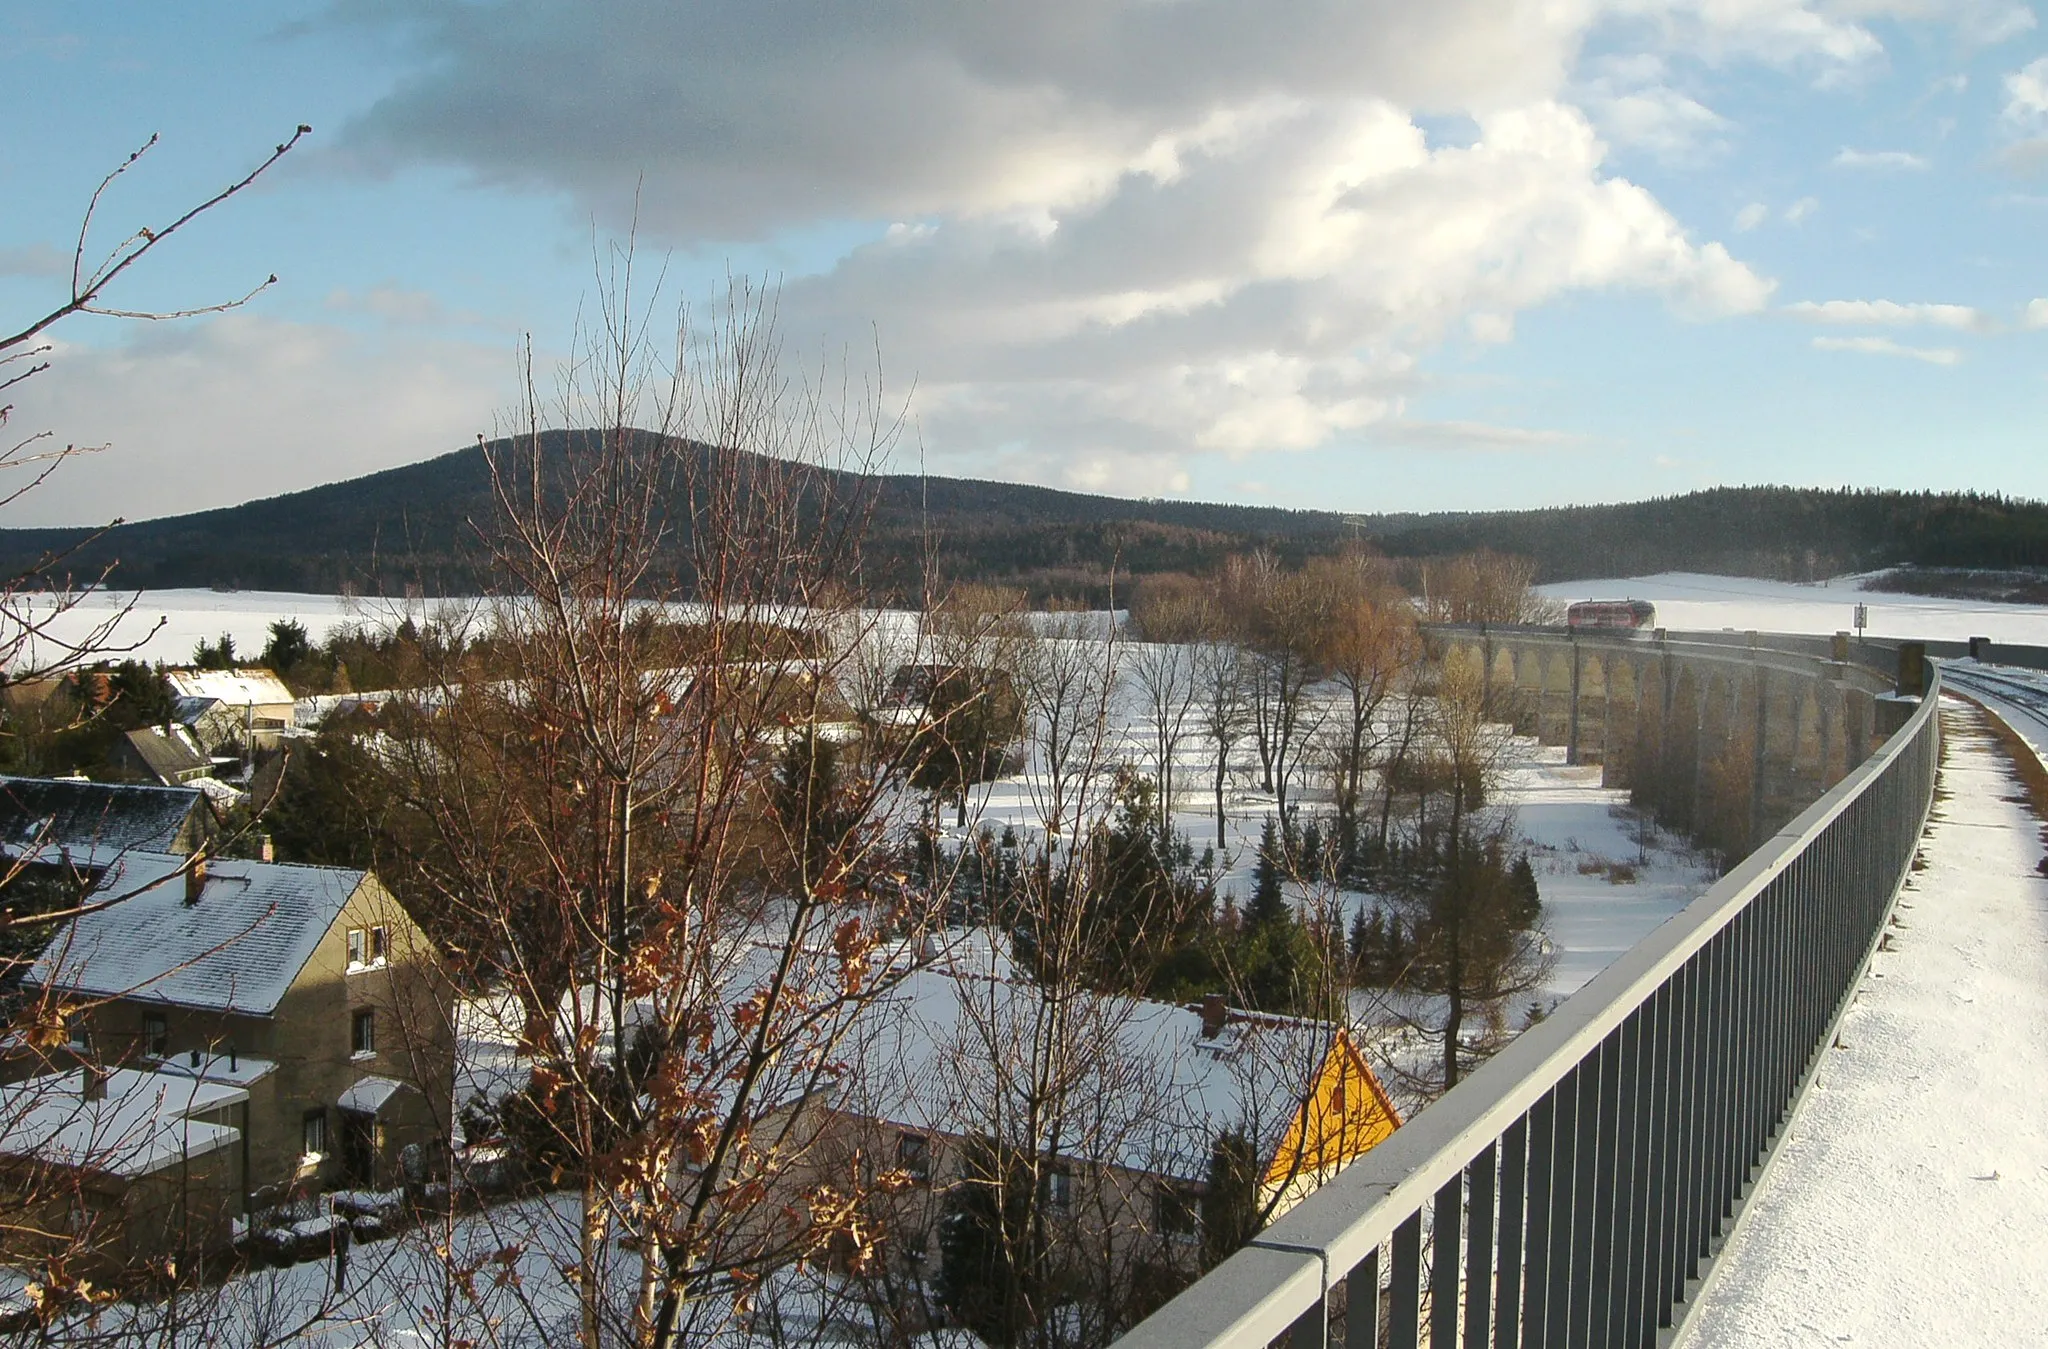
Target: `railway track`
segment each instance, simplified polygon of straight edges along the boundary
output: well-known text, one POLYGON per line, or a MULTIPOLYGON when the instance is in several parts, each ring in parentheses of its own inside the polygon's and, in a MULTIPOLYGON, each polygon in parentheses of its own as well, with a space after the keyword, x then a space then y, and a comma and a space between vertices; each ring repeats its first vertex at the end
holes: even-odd
POLYGON ((2004 672, 1994 667, 1943 662, 1942 679, 1964 692, 1974 692, 1988 695, 2014 706, 2048 729, 2048 675, 2033 678, 2004 672))

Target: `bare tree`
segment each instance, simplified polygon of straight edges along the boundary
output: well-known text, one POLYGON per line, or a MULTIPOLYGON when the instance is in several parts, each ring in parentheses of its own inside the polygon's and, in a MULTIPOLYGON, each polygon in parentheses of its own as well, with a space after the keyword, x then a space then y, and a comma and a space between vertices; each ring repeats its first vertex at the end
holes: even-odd
POLYGON ((1225 788, 1234 747, 1242 741, 1250 720, 1247 692, 1246 660, 1240 648, 1228 640, 1210 639, 1196 647, 1195 677, 1199 693, 1197 709, 1198 726, 1213 749, 1212 786, 1217 848, 1226 847, 1225 788))
POLYGON ((865 473, 888 449, 897 428, 873 382, 849 398, 823 379, 793 382, 783 362, 770 298, 739 285, 708 323, 658 342, 627 248, 615 252, 600 295, 601 318, 549 409, 532 384, 514 436, 490 450, 495 518, 477 524, 502 593, 441 633, 413 713, 391 719, 380 790, 404 804, 409 823, 387 840, 387 864, 460 935, 467 980, 511 1008, 532 1084, 512 1102, 535 1161, 576 1185, 574 1230, 541 1235, 568 1253, 554 1277, 575 1294, 579 1342, 663 1345, 713 1332, 775 1271, 850 1235, 859 1176, 818 1179, 804 1169, 819 1100, 844 1070, 835 1046, 862 1006, 908 968, 881 958, 884 942, 917 940, 937 901, 904 885, 882 851, 900 763, 826 750, 842 683, 860 680, 860 631, 877 617, 858 607, 865 473))
POLYGON ((1382 713, 1422 654, 1411 607, 1375 559, 1351 556, 1310 566, 1309 582, 1331 598, 1329 621, 1321 633, 1320 662, 1344 696, 1339 715, 1331 719, 1329 742, 1341 847, 1347 856, 1356 849, 1359 811, 1367 774, 1375 765, 1383 736, 1382 713))
POLYGON ((1283 820, 1288 819, 1289 797, 1300 754, 1320 723, 1321 708, 1308 694, 1323 673, 1315 659, 1327 616, 1322 596, 1302 574, 1285 572, 1270 554, 1256 554, 1229 560, 1223 576, 1224 610, 1233 637, 1247 652, 1247 685, 1251 727, 1263 774, 1262 787, 1273 794, 1283 820))
POLYGON ((1151 756, 1162 809, 1170 815, 1179 798, 1176 782, 1178 763, 1184 745, 1194 731, 1200 690, 1198 679, 1199 648, 1191 643, 1148 641, 1135 645, 1129 657, 1132 681, 1141 700, 1149 731, 1151 756))
MULTIPOLYGON (((98 1108, 111 1075, 128 1061, 124 1046, 94 1043, 78 1031, 94 1013, 96 1001, 66 996, 61 974, 25 991, 20 976, 65 921, 127 903, 141 888, 100 881, 116 849, 93 847, 91 859, 59 857, 47 839, 31 839, 0 866, 0 981, 11 987, 6 1030, 14 1075, 31 1075, 8 1091, 0 1111, 0 1138, 11 1143, 6 1184, 0 1188, 0 1238, 24 1269, 33 1334, 42 1343, 162 1341, 206 1334, 223 1319, 218 1295, 198 1285, 199 1265, 156 1254, 130 1256, 125 1223, 98 1211, 97 1177, 117 1170, 138 1144, 132 1131, 98 1108), (154 1301, 109 1307, 122 1294, 154 1295, 154 1301)), ((273 274, 239 297, 165 310, 129 307, 117 300, 123 283, 176 234, 246 190, 311 132, 303 125, 240 178, 157 225, 138 228, 101 254, 92 233, 110 191, 157 144, 154 136, 99 182, 82 212, 66 296, 19 326, 0 327, 0 469, 16 475, 0 493, 0 508, 20 502, 68 461, 99 447, 57 443, 51 429, 16 436, 6 429, 16 409, 6 396, 51 368, 50 332, 78 314, 149 323, 223 312, 243 305, 277 280, 273 274)), ((111 563, 74 576, 73 564, 119 520, 54 547, 0 583, 0 691, 22 689, 94 660, 135 650, 155 632, 124 630, 133 599, 89 620, 79 610, 114 570, 111 563)), ((197 1220, 177 1207, 169 1214, 129 1214, 138 1234, 156 1220, 163 1251, 198 1250, 197 1220)), ((263 1329, 282 1340, 332 1312, 318 1299, 263 1329)), ((74 963, 70 952, 53 954, 53 970, 74 963)), ((4 733, 18 731, 10 708, 4 733)), ((199 865, 197 853, 179 872, 199 865)))
POLYGON ((1025 781, 1048 837, 1081 839, 1089 821, 1100 817, 1107 805, 1105 793, 1115 761, 1108 752, 1124 642, 1114 623, 1100 624, 1089 614, 1069 611, 1039 615, 1023 654, 1023 692, 1032 751, 1025 781))
POLYGON ((1426 561, 1419 565, 1424 615, 1430 622, 1511 625, 1555 623, 1561 619, 1560 606, 1534 591, 1535 563, 1529 559, 1482 550, 1444 560, 1426 561))

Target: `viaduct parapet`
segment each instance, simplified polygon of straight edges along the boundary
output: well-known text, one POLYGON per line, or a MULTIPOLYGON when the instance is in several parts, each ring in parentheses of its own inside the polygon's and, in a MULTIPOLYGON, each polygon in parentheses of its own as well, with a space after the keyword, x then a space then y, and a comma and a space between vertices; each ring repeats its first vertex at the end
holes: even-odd
POLYGON ((1573 632, 1569 629, 1435 625, 1424 632, 1444 660, 1484 669, 1493 716, 1566 751, 1569 763, 1600 766, 1604 786, 1627 789, 1662 822, 1733 860, 1753 850, 1865 759, 1912 708, 1892 700, 1894 678, 1855 660, 1839 641, 1826 654, 1803 655, 1717 634, 1573 632))

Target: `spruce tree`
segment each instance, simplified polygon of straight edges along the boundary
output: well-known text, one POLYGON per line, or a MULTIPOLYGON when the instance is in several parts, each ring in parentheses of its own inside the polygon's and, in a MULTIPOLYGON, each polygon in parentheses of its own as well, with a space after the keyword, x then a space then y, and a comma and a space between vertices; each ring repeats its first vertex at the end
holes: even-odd
POLYGON ((1283 865, 1280 842, 1274 820, 1269 816, 1264 825, 1255 863, 1253 895, 1244 912, 1249 929, 1260 930, 1292 917, 1283 889, 1283 865))
POLYGON ((1202 1257, 1203 1270, 1211 1269, 1239 1249, 1258 1230, 1257 1159, 1253 1146, 1243 1133, 1234 1129, 1219 1136, 1212 1149, 1206 1187, 1200 1202, 1202 1257))
POLYGON ((1541 899, 1539 886, 1528 856, 1526 852, 1517 856, 1510 869, 1509 884, 1511 893, 1510 920, 1518 929, 1525 930, 1535 925, 1541 914, 1541 899))

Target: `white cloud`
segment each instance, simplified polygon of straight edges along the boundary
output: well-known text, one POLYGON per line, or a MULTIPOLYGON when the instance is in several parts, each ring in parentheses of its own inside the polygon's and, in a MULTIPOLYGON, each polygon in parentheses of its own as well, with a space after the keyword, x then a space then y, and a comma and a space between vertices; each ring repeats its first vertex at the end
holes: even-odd
POLYGON ((1503 336, 1515 313, 1577 288, 1627 286, 1663 293, 1682 312, 1706 316, 1758 309, 1772 287, 1715 244, 1697 245, 1645 190, 1598 174, 1600 144, 1582 115, 1554 103, 1486 116, 1472 145, 1431 149, 1409 118, 1380 103, 1335 107, 1289 109, 1228 144, 1186 156, 1171 181, 1132 176, 1107 202, 1055 215, 1052 231, 1001 220, 957 220, 910 239, 885 239, 786 289, 783 308, 797 331, 849 331, 872 319, 893 362, 918 371, 917 411, 927 444, 949 453, 1011 454, 1002 462, 1052 482, 1051 469, 1027 457, 1063 445, 1118 444, 1135 453, 1174 454, 1192 447, 1234 455, 1314 446, 1396 416, 1419 356, 1460 326, 1483 341, 1503 336))
POLYGON ((1856 169, 1900 170, 1923 170, 1930 167, 1930 162, 1920 155, 1900 150, 1864 151, 1844 146, 1831 161, 1835 166, 1856 169))
POLYGON ((339 313, 368 315, 392 324, 420 327, 473 326, 490 326, 483 317, 470 311, 449 309, 439 297, 427 291, 408 289, 386 284, 355 293, 343 287, 331 291, 322 303, 326 309, 339 313))
POLYGON ((1972 307, 1953 304, 1925 303, 1903 303, 1881 300, 1831 300, 1822 302, 1802 301, 1784 306, 1783 312, 1806 321, 1835 326, 1869 326, 1904 327, 1925 325, 1979 333, 1990 331, 1996 326, 1989 316, 1972 307))
POLYGON ((1954 366, 1962 360, 1961 352, 1952 348, 1926 348, 1906 346, 1883 337, 1861 337, 1847 338, 1817 337, 1811 340, 1815 349, 1901 357, 1941 366, 1954 366))
POLYGON ((2006 77, 2004 83, 2007 98, 2003 113, 2005 120, 2027 126, 2037 126, 2048 114, 2048 57, 2041 57, 2006 77))
POLYGON ((1463 451, 1498 452, 1537 451, 1584 444, 1585 436, 1551 429, 1529 428, 1461 420, 1434 421, 1394 419, 1375 429, 1375 438, 1421 448, 1463 451))
POLYGON ((1733 221, 1734 227, 1738 232, 1748 232, 1758 227, 1768 216, 1768 207, 1762 202, 1751 202, 1738 211, 1733 221))
POLYGON ((1785 210, 1783 218, 1787 223, 1797 225, 1812 215, 1819 207, 1820 203, 1816 197, 1807 196, 1799 199, 1785 210))
POLYGON ((1447 337, 1510 341, 1519 313, 1580 289, 1638 289, 1693 317, 1752 311, 1766 304, 1773 285, 1709 239, 1695 238, 1649 191, 1615 174, 1609 145, 1678 158, 1714 151, 1731 127, 1673 72, 1749 58, 1814 72, 1873 63, 1883 50, 1859 19, 1825 0, 1435 0, 1203 0, 1045 0, 1033 6, 910 0, 879 7, 792 0, 767 10, 735 0, 613 6, 602 24, 566 0, 503 0, 483 10, 464 0, 340 0, 345 17, 403 31, 421 59, 343 138, 343 154, 374 170, 419 163, 452 165, 479 181, 560 193, 603 227, 621 227, 636 206, 642 238, 696 246, 832 221, 903 225, 788 287, 782 301, 791 332, 832 342, 875 330, 892 367, 914 374, 923 444, 948 471, 1000 463, 1048 481, 1109 482, 1104 456, 1125 456, 1153 486, 1170 490, 1177 456, 1204 449, 1234 456, 1324 444, 1398 415, 1418 362, 1447 337), (1417 110, 1477 127, 1476 138, 1432 146, 1417 110), (1626 38, 1634 54, 1587 61, 1594 34, 1626 38))
POLYGON ((2048 327, 2048 299, 2037 298, 2030 301, 2026 307, 2022 319, 2023 326, 2028 329, 2037 329, 2048 327))
POLYGON ((1967 42, 1990 46, 2035 28, 2036 18, 2029 6, 2009 0, 1831 0, 1828 11, 1845 19, 1860 20, 1878 18, 1926 22, 1946 22, 1956 27, 1967 42))
POLYGON ((1725 148, 1723 133, 1732 125, 1716 111, 1670 85, 1666 64, 1660 58, 1640 56, 1603 59, 1595 76, 1580 82, 1571 99, 1585 110, 1605 137, 1613 144, 1646 151, 1668 162, 1686 163, 1725 148))
POLYGON ((282 493, 439 454, 469 444, 514 394, 512 350, 392 336, 359 337, 328 326, 290 323, 244 313, 173 326, 129 330, 129 341, 110 347, 59 346, 50 371, 17 388, 13 425, 25 432, 48 428, 59 442, 110 445, 86 470, 62 469, 10 510, 5 525, 97 523, 114 517, 149 518, 282 493))

